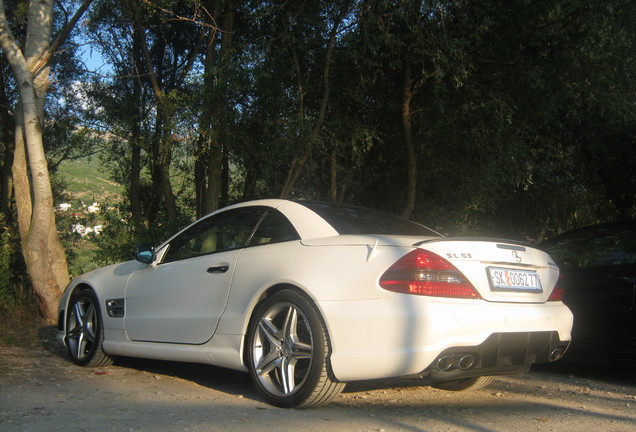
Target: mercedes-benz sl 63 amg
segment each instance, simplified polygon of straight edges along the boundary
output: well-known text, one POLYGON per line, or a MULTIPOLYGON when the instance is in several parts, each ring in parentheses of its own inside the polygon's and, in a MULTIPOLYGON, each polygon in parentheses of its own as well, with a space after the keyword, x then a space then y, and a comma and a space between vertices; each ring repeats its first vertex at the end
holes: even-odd
POLYGON ((428 385, 449 390, 475 389, 487 385, 493 376, 527 371, 532 363, 553 361, 562 356, 569 344, 573 315, 560 299, 559 269, 547 253, 522 242, 494 239, 445 237, 419 224, 382 213, 351 206, 282 200, 259 200, 230 206, 205 216, 156 247, 138 245, 133 252, 134 260, 101 268, 78 277, 69 284, 60 303, 58 337, 78 366, 104 366, 121 356, 204 363, 249 372, 261 396, 271 404, 286 407, 306 407, 326 404, 341 392, 347 382, 391 377, 418 376, 428 385))

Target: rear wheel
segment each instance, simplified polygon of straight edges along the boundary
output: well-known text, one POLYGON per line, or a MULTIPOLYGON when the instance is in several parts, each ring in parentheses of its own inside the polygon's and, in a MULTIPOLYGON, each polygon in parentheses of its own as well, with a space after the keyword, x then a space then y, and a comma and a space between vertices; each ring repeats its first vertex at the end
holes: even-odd
POLYGON ((483 388, 487 386, 491 383, 494 378, 493 376, 477 376, 479 377, 474 377, 455 380, 449 381, 440 381, 431 383, 431 386, 439 389, 453 391, 458 391, 477 390, 483 388))
POLYGON ((323 320, 309 299, 296 291, 286 290, 277 293, 265 300, 255 311, 248 332, 247 347, 248 365, 252 379, 258 390, 269 403, 282 407, 307 407, 323 405, 329 402, 341 392, 345 385, 331 378, 328 365, 329 351, 328 337, 323 320))
POLYGON ((96 296, 93 291, 85 290, 73 296, 69 303, 66 322, 66 344, 70 355, 73 362, 78 365, 95 367, 100 366, 106 366, 112 364, 114 357, 110 356, 104 352, 102 346, 104 339, 103 327, 101 314, 98 302, 96 296))

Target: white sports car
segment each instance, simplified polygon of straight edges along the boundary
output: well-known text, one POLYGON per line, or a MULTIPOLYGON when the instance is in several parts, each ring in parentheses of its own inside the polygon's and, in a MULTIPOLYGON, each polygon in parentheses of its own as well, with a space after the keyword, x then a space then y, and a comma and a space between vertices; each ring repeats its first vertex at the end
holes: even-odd
POLYGON ((560 299, 559 270, 548 254, 528 244, 504 240, 472 238, 447 238, 423 226, 404 219, 356 207, 323 203, 279 200, 259 200, 226 207, 195 222, 157 247, 137 246, 133 252, 134 260, 98 269, 72 280, 64 294, 59 307, 58 340, 66 346, 74 363, 85 366, 107 366, 117 355, 205 363, 249 372, 259 392, 269 403, 284 407, 306 407, 326 404, 341 392, 348 381, 417 375, 432 386, 452 390, 474 389, 487 385, 494 375, 525 372, 532 363, 553 361, 561 357, 569 344, 573 316, 560 299))

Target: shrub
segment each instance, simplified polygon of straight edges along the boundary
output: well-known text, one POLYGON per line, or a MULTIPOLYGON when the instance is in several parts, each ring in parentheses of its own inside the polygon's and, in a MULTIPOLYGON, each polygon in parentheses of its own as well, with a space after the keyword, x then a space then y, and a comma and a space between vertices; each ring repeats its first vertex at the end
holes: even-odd
POLYGON ((36 312, 36 304, 34 296, 26 279, 26 271, 22 255, 20 249, 20 243, 17 235, 13 233, 6 225, 3 215, 0 215, 0 311, 13 311, 17 309, 27 312, 36 312))

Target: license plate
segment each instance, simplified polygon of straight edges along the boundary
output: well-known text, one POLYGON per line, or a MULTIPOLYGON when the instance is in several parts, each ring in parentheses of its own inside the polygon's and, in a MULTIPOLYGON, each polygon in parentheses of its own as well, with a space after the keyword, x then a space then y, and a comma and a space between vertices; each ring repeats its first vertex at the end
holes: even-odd
POLYGON ((488 271, 489 279, 492 291, 508 291, 529 292, 538 293, 542 292, 542 289, 539 277, 536 271, 528 270, 509 269, 496 267, 488 267, 488 271))

